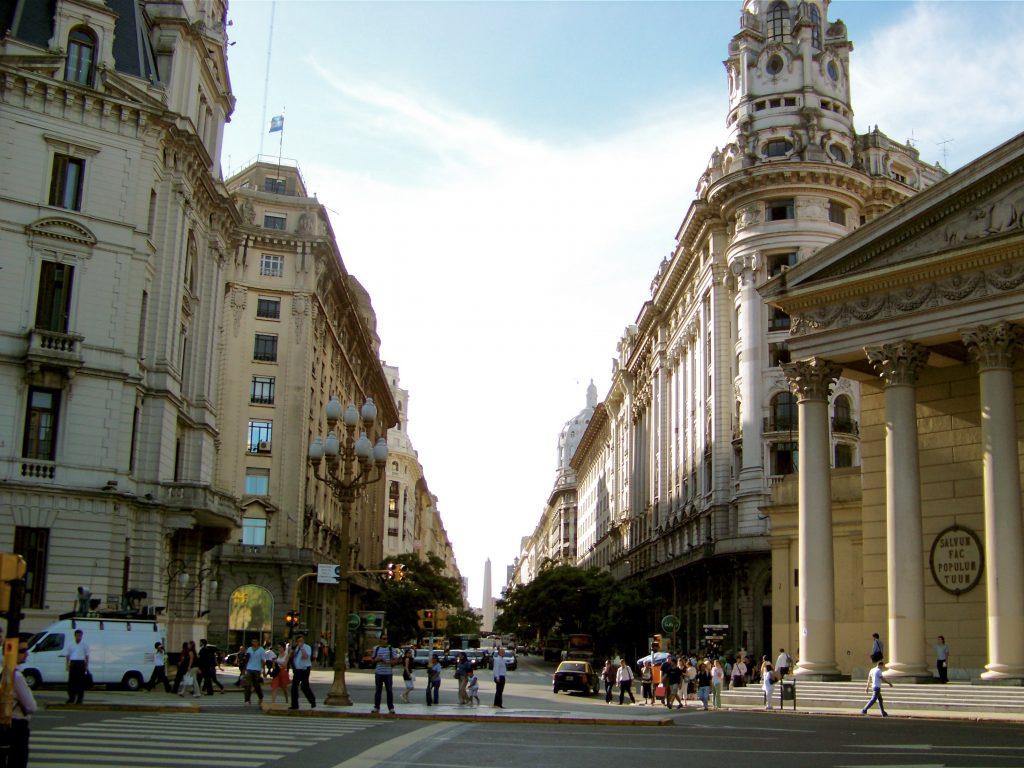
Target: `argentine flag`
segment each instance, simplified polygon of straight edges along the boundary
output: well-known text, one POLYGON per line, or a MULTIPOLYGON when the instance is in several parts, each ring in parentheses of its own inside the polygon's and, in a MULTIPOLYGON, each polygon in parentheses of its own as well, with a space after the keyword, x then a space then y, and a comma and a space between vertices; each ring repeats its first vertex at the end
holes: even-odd
POLYGON ((272 117, 269 132, 271 133, 279 131, 283 131, 284 116, 282 115, 272 117))

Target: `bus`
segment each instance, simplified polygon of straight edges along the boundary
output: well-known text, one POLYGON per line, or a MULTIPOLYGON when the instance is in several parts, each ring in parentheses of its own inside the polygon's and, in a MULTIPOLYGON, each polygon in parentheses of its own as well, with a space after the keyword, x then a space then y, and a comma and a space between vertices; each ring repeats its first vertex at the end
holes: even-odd
POLYGON ((595 649, 593 636, 588 634, 569 634, 567 637, 567 647, 564 657, 567 660, 581 660, 593 662, 595 653, 595 649))

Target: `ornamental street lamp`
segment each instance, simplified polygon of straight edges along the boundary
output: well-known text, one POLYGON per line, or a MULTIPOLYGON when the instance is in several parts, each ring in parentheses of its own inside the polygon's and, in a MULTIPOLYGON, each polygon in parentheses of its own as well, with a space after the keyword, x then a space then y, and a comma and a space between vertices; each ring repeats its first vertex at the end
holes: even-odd
POLYGON ((388 454, 387 442, 382 436, 374 446, 367 436, 376 422, 377 408, 369 397, 359 411, 350 403, 342 414, 342 405, 333 395, 325 410, 329 433, 324 437, 316 436, 309 448, 308 457, 315 478, 327 485, 341 508, 341 530, 340 537, 341 561, 335 612, 335 635, 337 642, 333 684, 325 700, 325 705, 352 706, 352 701, 345 682, 345 673, 348 653, 349 581, 349 532, 351 511, 359 491, 383 478, 388 454), (345 431, 340 438, 336 428, 340 420, 345 431), (357 437, 357 428, 361 420, 363 429, 357 437), (321 473, 321 463, 326 460, 325 472, 321 473))

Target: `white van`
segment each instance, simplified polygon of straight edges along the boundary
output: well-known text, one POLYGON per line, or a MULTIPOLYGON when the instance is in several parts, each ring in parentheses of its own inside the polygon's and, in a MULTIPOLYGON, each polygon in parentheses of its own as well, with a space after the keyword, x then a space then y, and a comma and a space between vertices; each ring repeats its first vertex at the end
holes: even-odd
POLYGON ((163 628, 155 620, 93 617, 82 616, 59 620, 32 638, 26 660, 19 667, 31 689, 43 684, 66 684, 68 677, 66 662, 67 650, 74 642, 74 633, 78 628, 84 632, 83 638, 90 649, 89 669, 95 684, 122 685, 129 690, 139 690, 151 675, 155 664, 155 643, 165 641, 163 628))

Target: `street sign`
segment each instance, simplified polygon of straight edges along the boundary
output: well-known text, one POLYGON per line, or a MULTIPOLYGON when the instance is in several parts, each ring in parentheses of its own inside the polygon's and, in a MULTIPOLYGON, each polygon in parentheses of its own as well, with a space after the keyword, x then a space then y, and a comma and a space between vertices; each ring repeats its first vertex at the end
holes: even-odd
POLYGON ((317 584, 338 584, 340 580, 341 570, 340 565, 320 563, 317 567, 317 584))
POLYGON ((348 630, 354 630, 358 629, 361 624, 361 618, 358 613, 353 612, 349 614, 348 619, 348 630))
POLYGON ((663 630, 668 633, 672 633, 679 629, 681 622, 679 618, 673 615, 667 615, 662 618, 661 625, 663 630))

